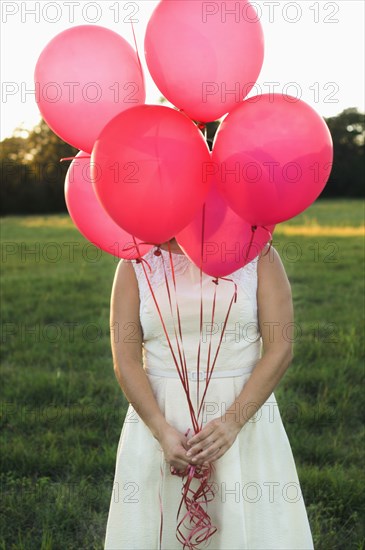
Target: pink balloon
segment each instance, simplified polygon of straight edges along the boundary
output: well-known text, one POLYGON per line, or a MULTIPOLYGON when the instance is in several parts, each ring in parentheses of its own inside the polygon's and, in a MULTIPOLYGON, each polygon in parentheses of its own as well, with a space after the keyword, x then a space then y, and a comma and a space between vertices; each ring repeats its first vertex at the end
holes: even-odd
POLYGON ((216 120, 229 111, 244 99, 253 87, 260 73, 264 57, 264 39, 262 27, 256 12, 248 0, 241 0, 218 2, 175 0, 161 0, 153 13, 148 25, 145 37, 145 52, 148 68, 157 86, 168 100, 194 120, 205 122, 216 120))
POLYGON ((329 177, 332 168, 333 150, 331 135, 323 118, 306 103, 293 97, 277 94, 267 94, 248 99, 230 113, 223 122, 215 137, 213 148, 213 167, 211 172, 216 172, 220 190, 233 210, 243 218, 253 225, 277 224, 296 216, 312 204, 322 191, 329 177))
POLYGON ((106 123, 119 113, 131 107, 145 102, 145 93, 144 80, 136 53, 126 40, 116 33, 106 28, 94 25, 82 25, 65 30, 53 38, 43 50, 35 67, 36 99, 42 116, 54 132, 65 141, 78 148, 91 153, 96 138, 106 123))
POLYGON ((97 194, 104 207, 112 218, 127 231, 150 243, 163 243, 174 237, 176 233, 189 223, 203 203, 210 187, 211 178, 205 174, 205 167, 210 161, 210 152, 202 134, 193 122, 184 115, 169 107, 145 105, 130 109, 115 117, 102 131, 95 145, 92 155, 92 179, 97 194))
POLYGON ((253 231, 252 226, 232 211, 227 204, 214 183, 210 190, 205 203, 205 208, 201 209, 192 222, 179 233, 176 237, 178 243, 188 257, 205 273, 214 277, 225 277, 247 264, 261 252, 265 245, 271 238, 275 226, 269 226, 265 229, 260 227, 253 231), (204 209, 204 239, 203 236, 203 215, 204 209))
POLYGON ((113 221, 108 215, 97 198, 92 185, 90 177, 90 158, 78 158, 87 156, 87 153, 80 151, 71 164, 67 173, 65 183, 65 198, 68 211, 74 223, 84 237, 99 248, 117 257, 128 259, 135 259, 147 253, 151 248, 151 246, 142 244, 137 240, 138 250, 136 247, 132 236, 126 232, 113 221))

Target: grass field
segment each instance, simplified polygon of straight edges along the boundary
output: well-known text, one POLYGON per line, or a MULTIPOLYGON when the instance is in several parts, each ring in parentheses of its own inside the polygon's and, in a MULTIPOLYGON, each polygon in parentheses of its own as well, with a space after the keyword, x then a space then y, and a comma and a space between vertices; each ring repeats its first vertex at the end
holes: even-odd
MULTIPOLYGON (((55 216, 2 218, 1 223, 3 269, 1 291, 2 323, 2 396, 1 400, 2 452, 1 498, 2 504, 0 549, 5 550, 102 549, 113 481, 116 450, 127 404, 114 376, 109 339, 109 308, 111 287, 118 260, 93 248, 78 232, 67 215, 55 216)), ((277 389, 276 394, 295 458, 317 550, 365 549, 365 534, 363 524, 363 424, 361 416, 364 348, 363 338, 364 284, 364 204, 360 201, 322 201, 315 202, 303 215, 276 227, 274 244, 284 262, 292 287, 295 310, 296 332, 293 363, 277 389)))

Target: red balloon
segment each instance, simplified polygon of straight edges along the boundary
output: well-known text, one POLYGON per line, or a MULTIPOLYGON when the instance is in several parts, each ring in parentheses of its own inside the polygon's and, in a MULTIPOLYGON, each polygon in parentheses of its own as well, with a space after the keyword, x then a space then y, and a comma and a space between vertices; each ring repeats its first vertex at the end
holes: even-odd
POLYGON ((53 131, 65 141, 78 148, 91 153, 96 138, 107 122, 122 111, 145 102, 145 92, 144 79, 136 53, 127 41, 115 32, 97 25, 82 25, 67 29, 54 37, 43 50, 37 62, 35 73, 35 80, 37 89, 36 98, 42 116, 53 131))
POLYGON ((254 231, 252 226, 232 211, 227 204, 214 183, 210 190, 204 206, 189 225, 176 235, 176 240, 187 256, 205 273, 214 277, 224 277, 243 267, 258 255, 270 239, 275 227, 270 225, 266 229, 259 227, 254 231), (203 236, 203 215, 204 217, 204 239, 203 236))
POLYGON ((74 223, 84 237, 99 248, 115 256, 126 259, 135 259, 144 255, 152 248, 151 245, 140 244, 140 241, 136 239, 138 247, 136 247, 133 237, 116 224, 108 215, 97 198, 91 182, 90 171, 90 158, 78 158, 81 157, 88 157, 87 153, 80 151, 71 164, 66 176, 65 187, 65 198, 68 211, 74 223))
POLYGON ((233 210, 252 225, 276 224, 294 217, 309 207, 320 194, 325 186, 331 172, 333 157, 333 146, 330 132, 323 118, 305 102, 292 97, 279 94, 266 94, 248 99, 226 116, 215 137, 213 148, 213 167, 211 171, 216 173, 220 190, 233 210))
POLYGON ((102 131, 95 145, 92 155, 92 178, 94 187, 99 198, 104 207, 115 222, 129 232, 150 243, 160 244, 169 240, 189 223, 203 203, 209 190, 211 179, 205 169, 210 160, 210 152, 202 134, 191 120, 177 111, 168 107, 145 105, 130 109, 115 117, 102 131))
POLYGON ((152 77, 163 95, 173 104, 194 120, 205 122, 213 121, 230 111, 247 96, 254 85, 260 73, 264 57, 264 39, 262 27, 258 15, 248 0, 240 0, 220 2, 208 2, 204 0, 161 0, 151 16, 145 35, 145 51, 147 64, 152 77))

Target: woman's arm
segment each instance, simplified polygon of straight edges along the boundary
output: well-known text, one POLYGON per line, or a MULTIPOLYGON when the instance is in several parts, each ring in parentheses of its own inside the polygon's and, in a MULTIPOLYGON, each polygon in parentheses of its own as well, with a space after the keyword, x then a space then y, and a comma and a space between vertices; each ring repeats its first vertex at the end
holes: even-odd
POLYGON ((166 461, 179 470, 189 465, 185 455, 187 447, 185 434, 181 434, 167 422, 154 396, 148 377, 144 371, 142 357, 142 330, 139 315, 139 308, 140 304, 137 280, 131 262, 121 261, 117 268, 112 289, 110 314, 111 336, 111 343, 115 375, 127 399, 133 406, 137 413, 150 430, 155 438, 159 441, 164 452, 166 461))
POLYGON ((205 461, 209 462, 220 458, 231 446, 242 428, 265 402, 278 384, 291 362, 293 354, 292 350, 293 330, 293 307, 290 284, 280 257, 273 247, 269 254, 260 256, 258 263, 258 283, 257 296, 259 325, 263 343, 263 355, 256 365, 250 377, 239 395, 222 417, 211 421, 204 427, 200 433, 191 438, 188 443, 191 447, 191 457, 198 453, 195 459, 190 459, 194 463, 199 464, 205 461))

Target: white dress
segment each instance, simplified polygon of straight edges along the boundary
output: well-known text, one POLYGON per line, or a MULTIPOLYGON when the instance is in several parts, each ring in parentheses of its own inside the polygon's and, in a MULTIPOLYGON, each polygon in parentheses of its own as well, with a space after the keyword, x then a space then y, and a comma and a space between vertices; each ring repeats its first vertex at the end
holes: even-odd
MULTIPOLYGON (((309 550, 314 548, 305 506, 290 445, 281 418, 274 394, 268 400, 242 429, 231 447, 215 464, 214 480, 217 494, 208 505, 208 512, 217 531, 202 548, 213 550, 309 550)), ((117 450, 116 465, 105 538, 105 550, 156 550, 160 548, 160 497, 163 511, 162 550, 183 549, 176 537, 176 516, 181 497, 182 478, 172 474, 158 442, 130 404, 126 415, 117 450)), ((262 342, 257 319, 257 257, 243 268, 215 284, 212 277, 203 274, 201 286, 200 271, 185 255, 172 254, 176 279, 176 292, 181 318, 183 342, 188 371, 196 371, 197 350, 200 337, 200 308, 202 287, 204 312, 200 369, 205 368, 209 344, 212 335, 212 349, 216 350, 235 284, 237 285, 237 301, 232 306, 214 371, 232 370, 243 367, 252 368, 261 356, 262 342), (215 317, 213 324, 211 309, 215 289, 217 294, 215 317)), ((141 263, 133 262, 140 292, 140 317, 144 341, 143 350, 144 366, 170 372, 176 369, 141 263)), ((158 404, 168 422, 184 434, 192 425, 186 397, 180 379, 148 374, 158 404)), ((203 419, 203 426, 212 419, 222 416, 239 394, 251 374, 218 378, 211 378, 205 400, 206 410, 203 419)), ((175 350, 172 316, 166 290, 165 272, 169 280, 173 304, 174 294, 169 253, 164 251, 157 257, 152 249, 145 257, 151 269, 145 264, 153 288, 175 350)), ((197 399, 197 381, 191 381, 189 385, 194 407, 197 399)), ((200 399, 206 383, 200 382, 200 399)))

